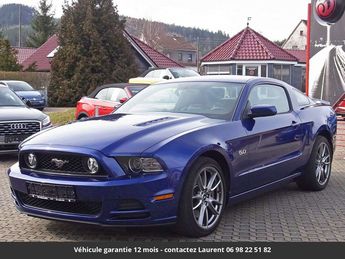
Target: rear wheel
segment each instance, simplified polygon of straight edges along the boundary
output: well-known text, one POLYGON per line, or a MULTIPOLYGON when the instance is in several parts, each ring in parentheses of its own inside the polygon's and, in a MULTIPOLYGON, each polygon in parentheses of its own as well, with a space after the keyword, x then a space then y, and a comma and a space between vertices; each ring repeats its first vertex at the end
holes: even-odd
POLYGON ((216 161, 210 158, 202 157, 193 165, 187 178, 181 198, 178 216, 177 231, 182 234, 193 237, 199 237, 207 235, 214 231, 220 222, 226 203, 226 184, 222 169, 216 161))
POLYGON ((332 149, 330 144, 328 140, 324 137, 318 136, 315 142, 310 159, 302 175, 298 180, 297 183, 300 188, 304 190, 319 191, 325 189, 329 181, 331 173, 331 167, 333 155, 332 149))
POLYGON ((82 114, 78 116, 78 120, 81 120, 86 119, 89 117, 87 115, 83 114, 82 114))

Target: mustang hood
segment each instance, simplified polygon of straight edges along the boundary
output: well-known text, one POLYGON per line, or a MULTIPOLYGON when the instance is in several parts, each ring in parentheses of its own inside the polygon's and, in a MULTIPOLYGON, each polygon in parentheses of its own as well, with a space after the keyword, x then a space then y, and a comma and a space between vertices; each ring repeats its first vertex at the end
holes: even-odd
POLYGON ((150 147, 168 138, 196 128, 202 127, 209 124, 217 122, 218 120, 211 119, 196 115, 188 115, 184 116, 173 114, 169 115, 165 114, 149 115, 132 115, 115 114, 107 116, 76 122, 71 124, 45 131, 24 143, 24 146, 31 145, 60 146, 58 145, 80 147, 98 150, 109 156, 116 154, 139 154, 150 147))

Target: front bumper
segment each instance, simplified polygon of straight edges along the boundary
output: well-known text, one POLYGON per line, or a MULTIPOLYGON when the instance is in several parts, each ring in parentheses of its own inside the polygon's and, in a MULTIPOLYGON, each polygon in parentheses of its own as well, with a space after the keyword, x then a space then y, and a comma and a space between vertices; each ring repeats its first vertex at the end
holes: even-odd
POLYGON ((72 180, 64 178, 56 179, 41 176, 22 174, 17 164, 10 168, 8 172, 11 186, 12 196, 19 211, 29 215, 43 218, 88 223, 102 225, 129 226, 162 225, 176 222, 177 206, 177 201, 176 197, 163 201, 155 201, 153 197, 174 192, 168 174, 164 173, 129 179, 114 179, 101 181, 82 179, 72 180), (62 204, 56 201, 51 201, 36 199, 28 196, 27 182, 35 183, 68 186, 73 186, 78 200, 74 203, 70 203, 62 204), (80 209, 82 204, 83 210, 80 209), (89 207, 90 211, 86 211, 89 207))

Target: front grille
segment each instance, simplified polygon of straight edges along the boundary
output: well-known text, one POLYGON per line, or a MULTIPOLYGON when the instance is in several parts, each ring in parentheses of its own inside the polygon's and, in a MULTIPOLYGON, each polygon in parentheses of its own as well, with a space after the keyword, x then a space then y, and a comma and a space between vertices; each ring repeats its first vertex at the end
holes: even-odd
POLYGON ((0 122, 0 136, 9 136, 24 135, 28 135, 26 136, 32 135, 40 131, 41 129, 41 123, 37 121, 29 121, 25 122, 18 121, 14 122, 0 122))
MULTIPOLYGON (((86 162, 89 157, 76 154, 67 153, 43 152, 33 152, 37 158, 37 166, 34 170, 38 172, 55 173, 62 175, 65 174, 69 175, 86 176, 104 176, 101 166, 99 165, 100 169, 97 175, 90 175, 89 171, 88 171, 86 162), (60 160, 66 162, 60 168, 53 160, 60 160)), ((25 161, 25 156, 29 154, 23 151, 20 155, 20 167, 23 168, 29 169, 25 161)))
POLYGON ((19 199, 21 203, 25 206, 47 210, 76 214, 91 215, 96 215, 100 213, 102 207, 102 203, 98 202, 83 202, 79 201, 75 202, 70 202, 58 201, 46 200, 38 198, 34 198, 24 193, 20 192, 16 192, 16 195, 19 199))
POLYGON ((16 150, 18 149, 18 144, 12 144, 8 145, 0 145, 0 151, 4 151, 11 150, 9 151, 16 150))

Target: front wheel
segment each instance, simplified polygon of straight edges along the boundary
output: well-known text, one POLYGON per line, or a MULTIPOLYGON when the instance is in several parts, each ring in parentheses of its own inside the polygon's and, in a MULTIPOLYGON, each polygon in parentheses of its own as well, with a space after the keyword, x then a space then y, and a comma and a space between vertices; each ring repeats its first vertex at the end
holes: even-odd
POLYGON ((331 169, 333 154, 332 150, 331 145, 328 140, 324 137, 318 136, 315 142, 310 158, 306 167, 302 175, 297 181, 298 186, 303 190, 318 191, 325 189, 329 181, 331 173, 331 169))
POLYGON ((198 237, 205 236, 213 232, 217 227, 220 222, 226 203, 227 188, 224 176, 223 171, 217 162, 211 158, 203 157, 198 159, 196 163, 192 167, 187 178, 181 197, 178 215, 177 231, 182 234, 193 237, 198 237))

